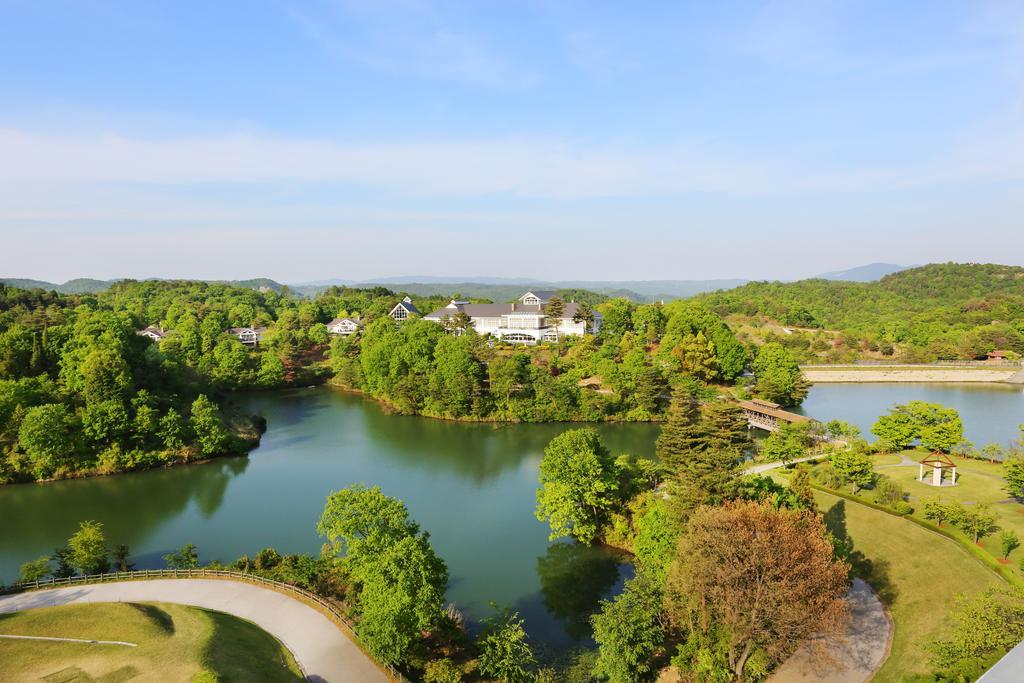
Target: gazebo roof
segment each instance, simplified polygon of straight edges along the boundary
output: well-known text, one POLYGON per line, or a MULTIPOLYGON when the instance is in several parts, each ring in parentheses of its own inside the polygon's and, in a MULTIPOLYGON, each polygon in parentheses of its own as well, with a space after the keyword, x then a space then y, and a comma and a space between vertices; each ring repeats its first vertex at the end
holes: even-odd
POLYGON ((947 454, 937 451, 924 458, 920 463, 935 468, 954 468, 956 465, 947 454))

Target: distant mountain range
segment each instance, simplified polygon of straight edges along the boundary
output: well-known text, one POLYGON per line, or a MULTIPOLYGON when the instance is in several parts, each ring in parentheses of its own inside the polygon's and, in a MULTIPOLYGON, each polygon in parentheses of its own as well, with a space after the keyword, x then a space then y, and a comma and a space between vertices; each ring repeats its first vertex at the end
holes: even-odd
POLYGON ((109 288, 117 280, 107 281, 85 278, 72 279, 62 284, 58 284, 32 279, 8 278, 0 278, 0 282, 9 286, 25 289, 43 289, 49 291, 55 291, 65 294, 72 294, 95 293, 109 288))
MULTIPOLYGON (((466 297, 477 297, 500 301, 513 299, 529 288, 556 290, 584 289, 613 297, 624 297, 638 302, 686 298, 702 293, 735 288, 751 281, 744 279, 609 281, 576 280, 564 281, 539 281, 526 278, 415 276, 395 276, 366 280, 356 280, 336 278, 287 285, 293 292, 306 296, 314 296, 330 286, 368 287, 378 285, 420 296, 450 295, 456 293, 466 297)), ((1 283, 24 289, 38 288, 68 294, 96 293, 107 289, 119 280, 73 279, 61 284, 31 279, 11 278, 0 278, 1 283)), ((910 267, 884 263, 873 263, 845 270, 824 273, 814 277, 819 279, 870 282, 910 267)), ((285 285, 269 278, 254 278, 246 280, 214 281, 254 289, 265 287, 280 292, 285 285)))
POLYGON ((902 271, 917 266, 906 266, 884 263, 873 263, 841 271, 835 271, 818 275, 817 279, 835 280, 861 282, 871 282, 876 281, 887 275, 902 271))

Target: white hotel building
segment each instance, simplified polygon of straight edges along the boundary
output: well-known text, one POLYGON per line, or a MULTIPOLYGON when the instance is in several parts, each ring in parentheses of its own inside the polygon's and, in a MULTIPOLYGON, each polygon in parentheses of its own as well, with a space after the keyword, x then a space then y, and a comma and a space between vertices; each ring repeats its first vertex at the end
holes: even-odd
POLYGON ((469 316, 476 331, 482 335, 489 335, 508 342, 535 343, 542 341, 555 341, 557 336, 568 335, 579 336, 588 333, 596 333, 600 327, 601 315, 595 311, 592 326, 583 321, 577 322, 573 320, 579 310, 579 303, 566 302, 561 316, 557 322, 546 314, 546 306, 556 293, 551 291, 532 291, 523 295, 516 304, 475 304, 454 300, 447 306, 426 315, 423 319, 438 323, 453 319, 460 311, 469 316))

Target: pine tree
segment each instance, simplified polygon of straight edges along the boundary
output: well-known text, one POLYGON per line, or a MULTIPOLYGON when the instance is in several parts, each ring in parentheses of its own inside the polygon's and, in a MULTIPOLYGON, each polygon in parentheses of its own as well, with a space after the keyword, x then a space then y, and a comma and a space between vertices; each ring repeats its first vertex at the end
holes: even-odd
POLYGON ((40 338, 38 334, 33 334, 31 354, 29 365, 29 374, 33 376, 39 375, 45 371, 45 359, 40 338))
POLYGON ((708 435, 710 448, 734 450, 741 454, 752 446, 747 419, 742 408, 735 402, 727 400, 717 400, 705 404, 702 408, 702 413, 705 429, 708 435))
POLYGON ((556 335, 556 343, 560 344, 559 331, 565 306, 563 300, 557 296, 553 296, 543 308, 548 324, 554 327, 556 335))
POLYGON ((673 392, 670 406, 666 416, 666 422, 662 425, 660 434, 656 442, 656 454, 661 463, 666 467, 673 476, 682 469, 695 452, 706 448, 707 441, 700 418, 700 412, 697 402, 687 391, 678 389, 673 392))
POLYGON ((657 413, 663 402, 662 397, 667 387, 665 379, 655 367, 645 366, 638 372, 634 395, 637 405, 650 413, 657 413))
POLYGON ((740 455, 738 451, 728 448, 709 448, 695 451, 678 474, 672 493, 675 513, 682 516, 702 505, 716 505, 731 499, 735 496, 736 483, 740 474, 740 455))

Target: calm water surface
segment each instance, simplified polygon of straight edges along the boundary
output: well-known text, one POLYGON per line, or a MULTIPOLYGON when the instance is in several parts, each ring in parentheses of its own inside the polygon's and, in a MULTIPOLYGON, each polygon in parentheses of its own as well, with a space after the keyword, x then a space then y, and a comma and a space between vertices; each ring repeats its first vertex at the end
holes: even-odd
MULTIPOLYGON (((548 542, 548 528, 533 517, 539 461, 547 441, 570 426, 465 424, 386 414, 379 405, 354 396, 321 388, 245 397, 245 408, 265 415, 269 426, 260 446, 247 457, 223 459, 207 464, 101 478, 0 488, 0 580, 13 580, 21 563, 50 552, 74 531, 80 519, 102 520, 109 542, 129 544, 140 568, 163 566, 162 555, 189 541, 198 545, 203 560, 229 561, 271 545, 283 552, 318 552, 323 541, 314 530, 328 493, 354 483, 380 486, 385 493, 403 500, 448 564, 451 577, 447 596, 473 620, 490 613, 489 601, 512 605, 524 616, 532 639, 557 647, 588 641, 588 618, 600 598, 617 593, 631 569, 617 554, 561 541, 548 542)), ((651 456, 658 428, 647 424, 598 426, 612 452, 651 456)))
POLYGON ((868 384, 814 384, 800 411, 822 421, 838 418, 859 426, 867 439, 875 440, 869 429, 879 416, 886 413, 892 406, 918 400, 941 404, 958 409, 964 424, 966 437, 979 447, 991 442, 1007 445, 1010 441, 1020 439, 1018 425, 1024 422, 1024 386, 1018 385, 966 383, 872 383, 868 384))
MULTIPOLYGON (((430 532, 435 549, 447 562, 452 576, 447 596, 473 620, 489 613, 489 601, 512 605, 522 613, 534 641, 557 647, 588 642, 587 619, 601 597, 616 593, 631 570, 615 553, 547 539, 547 527, 533 518, 538 465, 544 445, 567 425, 495 425, 463 424, 386 414, 377 404, 325 388, 244 396, 245 407, 268 418, 268 429, 261 446, 247 457, 224 459, 207 464, 102 478, 0 488, 0 580, 13 581, 22 562, 53 552, 85 518, 103 521, 110 543, 128 543, 140 568, 163 566, 162 555, 190 541, 199 547, 203 560, 229 561, 271 545, 284 552, 318 552, 321 544, 315 528, 327 494, 355 482, 380 486, 386 494, 404 499, 415 519, 430 532)), ((873 385, 820 385, 813 387, 803 410, 820 419, 840 417, 865 428, 891 405, 917 399, 940 402, 959 408, 970 436, 977 444, 1014 439, 1017 424, 1024 421, 1024 392, 995 386, 877 384, 873 385)), ((601 425, 599 429, 613 452, 652 456, 656 425, 601 425)))

